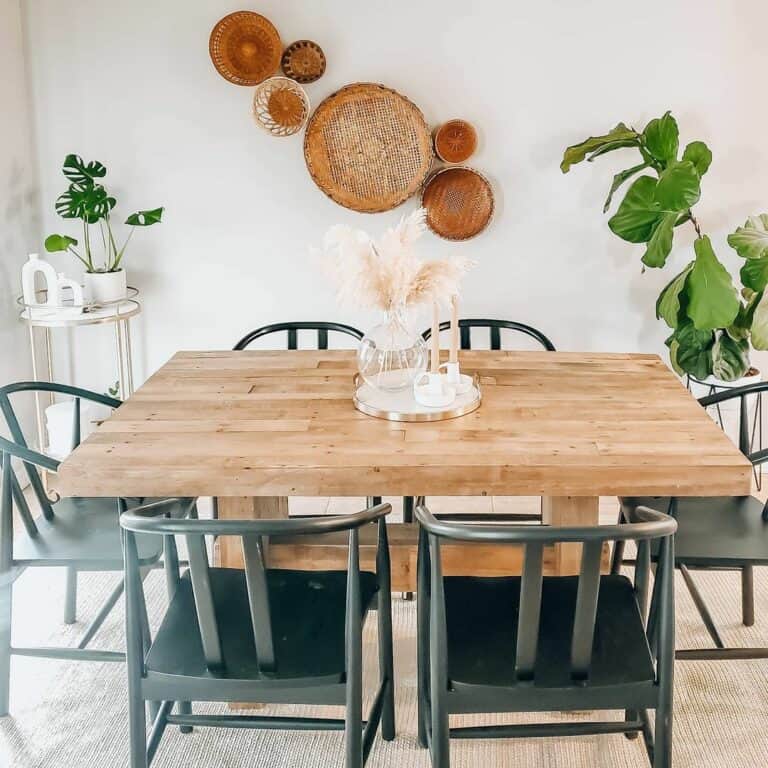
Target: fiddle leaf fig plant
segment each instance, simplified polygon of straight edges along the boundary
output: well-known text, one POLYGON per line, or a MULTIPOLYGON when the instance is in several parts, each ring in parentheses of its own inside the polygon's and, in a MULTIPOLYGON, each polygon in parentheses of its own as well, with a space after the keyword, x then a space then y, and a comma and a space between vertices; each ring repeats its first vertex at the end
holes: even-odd
POLYGON ((644 245, 643 268, 664 268, 672 250, 676 230, 689 222, 695 230, 694 257, 663 289, 656 303, 656 316, 667 324, 672 332, 666 341, 672 366, 681 375, 686 373, 700 380, 712 375, 726 381, 738 379, 748 372, 750 342, 756 349, 768 349, 768 224, 768 215, 752 217, 728 238, 728 242, 745 261, 740 274, 745 289, 739 294, 728 271, 718 259, 709 237, 703 233, 693 211, 701 196, 701 181, 711 165, 712 153, 703 141, 691 141, 681 152, 678 124, 670 111, 652 120, 640 132, 621 122, 607 134, 590 138, 565 150, 560 169, 565 173, 574 165, 620 149, 632 149, 639 153, 640 162, 614 175, 603 209, 604 214, 610 210, 615 195, 629 182, 626 193, 607 223, 612 232, 629 243, 644 245))
POLYGON ((85 162, 79 155, 71 154, 66 156, 62 169, 64 175, 70 183, 68 189, 56 199, 55 210, 63 219, 79 219, 82 223, 82 247, 77 251, 78 240, 67 235, 53 234, 46 238, 45 247, 48 252, 69 252, 79 259, 88 273, 120 271, 125 250, 136 227, 146 227, 161 222, 164 208, 160 207, 131 214, 124 223, 131 227, 121 246, 117 244, 112 228, 111 213, 116 205, 116 200, 98 180, 106 176, 107 168, 98 161, 85 162), (98 235, 94 242, 91 232, 91 225, 98 225, 98 235), (95 256, 101 242, 101 261, 95 256))

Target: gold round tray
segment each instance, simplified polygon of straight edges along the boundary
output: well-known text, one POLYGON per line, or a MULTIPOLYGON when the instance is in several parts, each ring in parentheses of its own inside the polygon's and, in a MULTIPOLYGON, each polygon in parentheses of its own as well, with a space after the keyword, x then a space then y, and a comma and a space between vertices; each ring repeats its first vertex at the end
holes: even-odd
POLYGON ((478 374, 474 375, 472 388, 466 393, 458 395, 451 405, 444 408, 434 408, 421 405, 414 400, 411 388, 395 392, 388 392, 376 389, 364 382, 359 374, 355 374, 353 381, 354 389, 353 402, 356 409, 369 416, 396 422, 432 422, 457 418, 471 413, 480 407, 482 400, 478 374))

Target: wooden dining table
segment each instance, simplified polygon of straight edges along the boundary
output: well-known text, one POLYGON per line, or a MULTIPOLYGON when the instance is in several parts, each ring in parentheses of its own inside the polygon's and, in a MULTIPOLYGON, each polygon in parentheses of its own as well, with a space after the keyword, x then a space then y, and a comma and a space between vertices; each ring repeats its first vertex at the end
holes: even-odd
MULTIPOLYGON (((177 496, 216 496, 220 518, 288 517, 288 497, 359 497, 386 496, 463 496, 541 496, 543 523, 557 526, 597 524, 599 496, 709 496, 749 494, 752 467, 657 355, 555 352, 461 351, 462 370, 478 375, 483 400, 479 410, 457 419, 422 423, 393 422, 364 415, 353 406, 354 351, 318 351, 187 351, 176 353, 62 463, 51 486, 62 495, 142 497, 177 496)), ((336 568, 346 563, 346 541, 330 535, 319 539, 287 538, 271 542, 269 557, 272 567, 336 568)), ((444 547, 445 574, 497 575, 519 571, 522 553, 510 546, 457 544, 444 547)), ((415 581, 416 532, 412 523, 394 523, 390 531, 394 590, 413 590, 415 581)), ((579 572, 579 545, 562 544, 546 551, 545 571, 554 575, 579 572)), ((219 540, 217 557, 222 565, 237 566, 243 561, 236 540, 219 540)), ((373 561, 373 546, 363 538, 363 566, 373 561)))

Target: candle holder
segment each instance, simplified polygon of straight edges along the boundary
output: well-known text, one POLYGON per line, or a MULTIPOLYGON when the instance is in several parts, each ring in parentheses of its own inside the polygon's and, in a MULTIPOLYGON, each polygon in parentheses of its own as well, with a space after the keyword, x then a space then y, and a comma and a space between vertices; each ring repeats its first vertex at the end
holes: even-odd
POLYGON ((423 373, 414 380, 413 387, 413 395, 416 402, 424 406, 436 408, 443 408, 450 405, 455 401, 457 393, 455 388, 446 382, 444 376, 438 373, 423 373))
POLYGON ((463 394, 469 391, 473 386, 473 378, 466 374, 461 373, 459 361, 449 361, 439 366, 440 370, 445 369, 445 372, 440 374, 447 385, 454 388, 457 395, 463 394))

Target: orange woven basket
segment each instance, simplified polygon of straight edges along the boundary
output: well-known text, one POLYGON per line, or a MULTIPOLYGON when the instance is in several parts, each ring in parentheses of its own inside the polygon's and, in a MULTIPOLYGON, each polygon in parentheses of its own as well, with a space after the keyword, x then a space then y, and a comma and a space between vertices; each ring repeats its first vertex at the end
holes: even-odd
POLYGON ((488 180, 475 170, 464 167, 449 167, 441 170, 432 176, 425 186, 422 195, 422 205, 427 210, 426 222, 429 228, 437 235, 445 239, 457 241, 470 239, 483 231, 491 221, 494 210, 494 200, 493 191, 488 180))
POLYGON ((321 190, 339 205, 360 212, 382 212, 396 207, 419 191, 430 170, 433 158, 431 136, 423 114, 411 101, 390 88, 373 83, 358 83, 346 86, 324 100, 309 119, 304 140, 304 156, 310 176, 321 190))
POLYGON ((471 123, 460 119, 455 119, 446 122, 436 130, 434 141, 435 153, 445 163, 462 163, 469 159, 475 151, 477 146, 477 133, 471 123))
POLYGON ((219 21, 212 30, 209 42, 209 50, 212 61, 217 71, 230 82, 245 86, 257 85, 272 75, 279 68, 282 52, 282 46, 278 32, 269 20, 259 14, 248 11, 239 11, 228 15, 219 21))
POLYGON ((286 76, 302 84, 308 84, 316 81, 324 74, 326 67, 326 56, 318 44, 309 40, 299 40, 288 46, 284 52, 281 61, 281 69, 286 76))

